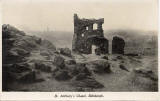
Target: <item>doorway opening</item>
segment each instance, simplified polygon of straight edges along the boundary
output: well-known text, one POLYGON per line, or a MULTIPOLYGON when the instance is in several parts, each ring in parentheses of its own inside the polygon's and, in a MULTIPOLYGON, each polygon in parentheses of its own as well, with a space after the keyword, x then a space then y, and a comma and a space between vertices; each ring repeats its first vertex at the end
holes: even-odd
POLYGON ((94 45, 92 45, 92 54, 95 54, 95 51, 97 47, 94 45))

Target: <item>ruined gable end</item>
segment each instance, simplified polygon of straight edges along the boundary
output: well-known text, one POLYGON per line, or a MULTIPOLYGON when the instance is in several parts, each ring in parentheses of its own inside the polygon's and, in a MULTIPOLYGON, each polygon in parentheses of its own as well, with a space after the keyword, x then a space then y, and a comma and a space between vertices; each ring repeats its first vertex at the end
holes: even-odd
POLYGON ((83 53, 89 54, 94 53, 91 51, 97 51, 101 54, 108 53, 108 41, 104 36, 102 25, 104 22, 104 18, 96 19, 87 19, 83 18, 81 19, 76 15, 78 14, 74 14, 74 33, 72 43, 72 51, 83 53), (92 50, 92 46, 94 45, 96 47, 95 50, 92 50))

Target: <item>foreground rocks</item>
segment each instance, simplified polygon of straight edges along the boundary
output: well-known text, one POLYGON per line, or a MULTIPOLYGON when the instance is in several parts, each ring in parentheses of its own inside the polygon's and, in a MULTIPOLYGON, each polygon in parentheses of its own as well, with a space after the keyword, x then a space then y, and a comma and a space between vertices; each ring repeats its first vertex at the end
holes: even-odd
POLYGON ((54 64, 58 67, 63 68, 65 67, 64 60, 64 58, 60 56, 55 56, 54 60, 54 64))
POLYGON ((91 76, 88 76, 83 79, 79 80, 77 80, 72 82, 72 85, 78 87, 76 88, 80 88, 78 89, 82 91, 85 90, 87 88, 94 89, 101 88, 105 87, 103 85, 95 80, 96 79, 91 76))
POLYGON ((64 58, 62 59, 62 57, 57 56, 57 57, 54 58, 60 58, 61 62, 61 63, 56 62, 59 64, 63 64, 63 68, 61 68, 61 65, 57 65, 57 67, 53 73, 53 76, 56 80, 61 81, 71 80, 72 83, 71 84, 80 89, 89 89, 87 88, 92 89, 102 88, 104 87, 103 84, 100 83, 94 78, 93 73, 109 73, 111 72, 110 68, 110 64, 105 60, 99 60, 93 61, 88 64, 89 63, 76 63, 76 61, 72 59, 73 60, 64 60, 64 58))
POLYGON ((134 68, 134 73, 135 73, 140 76, 148 78, 154 81, 158 81, 158 78, 156 74, 155 76, 155 73, 151 70, 149 69, 137 68, 135 70, 134 68))
POLYGON ((60 70, 56 72, 55 75, 55 79, 58 80, 67 80, 71 78, 72 78, 70 74, 69 76, 69 72, 66 70, 60 70))
POLYGON ((60 54, 61 54, 71 57, 72 55, 71 54, 71 50, 68 48, 59 48, 60 54))
POLYGON ((40 79, 41 75, 36 71, 39 70, 43 72, 51 72, 51 70, 53 66, 51 66, 44 62, 45 61, 48 59, 45 59, 44 54, 46 57, 46 54, 50 56, 56 51, 56 47, 50 42, 46 40, 42 40, 42 39, 35 36, 31 36, 27 35, 23 32, 12 26, 7 24, 4 24, 2 27, 2 50, 3 48, 2 55, 3 53, 2 60, 3 68, 2 66, 3 77, 2 75, 3 83, 3 90, 7 90, 8 87, 6 86, 10 83, 15 82, 20 82, 29 83, 34 82, 41 81, 40 79), (44 60, 40 62, 36 62, 39 61, 38 59, 44 60))
POLYGON ((88 65, 89 68, 96 73, 110 73, 111 72, 110 63, 108 61, 104 60, 97 60, 90 62, 88 65))

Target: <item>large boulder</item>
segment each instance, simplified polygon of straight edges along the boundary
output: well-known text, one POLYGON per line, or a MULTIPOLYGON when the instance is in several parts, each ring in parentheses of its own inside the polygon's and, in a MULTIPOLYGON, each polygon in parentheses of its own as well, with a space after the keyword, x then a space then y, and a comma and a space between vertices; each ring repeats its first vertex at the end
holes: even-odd
POLYGON ((76 63, 77 62, 73 59, 69 59, 71 60, 65 60, 65 64, 70 65, 75 65, 76 63))
POLYGON ((59 51, 61 52, 59 53, 70 57, 71 55, 72 57, 71 52, 72 51, 68 48, 60 48, 59 51))
POLYGON ((13 64, 9 64, 3 65, 3 71, 6 71, 12 73, 20 73, 24 72, 31 71, 30 65, 26 63, 15 63, 13 64))
POLYGON ((24 75, 19 78, 19 82, 26 83, 32 83, 36 81, 36 72, 35 71, 31 71, 31 72, 24 73, 24 75))
POLYGON ((47 72, 51 72, 52 69, 51 66, 46 63, 40 62, 36 62, 35 65, 35 69, 42 70, 40 71, 47 72))
POLYGON ((63 57, 59 56, 55 56, 54 60, 54 64, 58 67, 63 68, 65 67, 65 61, 64 63, 65 59, 63 57))
POLYGON ((103 56, 100 58, 107 60, 108 60, 108 56, 103 56))
POLYGON ((78 80, 73 81, 72 84, 74 86, 82 88, 82 89, 89 88, 95 89, 99 88, 103 88, 105 86, 95 80, 96 79, 90 76, 88 76, 84 78, 84 76, 80 75, 82 76, 78 78, 78 80))
POLYGON ((63 70, 57 70, 59 71, 55 72, 55 79, 57 80, 61 80, 59 81, 63 80, 67 80, 71 78, 71 77, 68 72, 69 71, 63 70))
POLYGON ((68 70, 71 75, 76 75, 80 72, 79 71, 76 66, 75 64, 71 65, 69 65, 65 64, 65 68, 68 70))
POLYGON ((78 73, 80 74, 76 75, 75 80, 82 80, 87 78, 87 74, 85 73, 78 73))
POLYGON ((121 69, 125 71, 130 72, 125 66, 124 64, 120 64, 119 67, 121 69))
POLYGON ((96 61, 91 61, 88 65, 88 66, 93 72, 98 73, 110 73, 111 71, 110 67, 110 63, 108 61, 104 60, 94 60, 96 61))
POLYGON ((139 68, 135 68, 134 70, 134 74, 135 73, 140 76, 148 78, 154 81, 158 81, 158 76, 150 69, 139 68))
POLYGON ((92 74, 90 70, 87 68, 85 63, 77 63, 76 68, 77 66, 77 71, 78 69, 79 73, 85 73, 85 74, 90 76, 92 74))
POLYGON ((30 83, 41 82, 45 80, 46 79, 42 76, 41 72, 33 70, 29 72, 25 72, 21 74, 17 80, 21 83, 30 83))

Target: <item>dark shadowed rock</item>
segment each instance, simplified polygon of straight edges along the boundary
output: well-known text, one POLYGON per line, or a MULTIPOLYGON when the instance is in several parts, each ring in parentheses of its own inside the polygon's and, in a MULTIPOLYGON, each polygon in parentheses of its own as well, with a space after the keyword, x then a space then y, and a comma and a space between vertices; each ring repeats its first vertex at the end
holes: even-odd
POLYGON ((32 83, 36 81, 36 72, 34 71, 30 71, 32 72, 28 72, 23 75, 23 76, 19 78, 19 81, 23 83, 32 83))
POLYGON ((134 72, 139 75, 144 77, 149 78, 154 81, 157 81, 158 80, 158 76, 151 70, 149 69, 138 68, 134 69, 134 72))
POLYGON ((91 75, 91 71, 87 68, 85 63, 77 63, 76 67, 77 65, 77 71, 78 69, 79 73, 85 73, 87 75, 91 75))
POLYGON ((123 57, 122 56, 118 56, 115 58, 119 59, 123 59, 123 57))
POLYGON ((35 69, 36 69, 46 72, 51 72, 51 66, 46 64, 42 62, 36 62, 35 65, 35 69))
POLYGON ((40 72, 33 70, 34 71, 26 72, 22 73, 17 80, 21 83, 32 83, 41 82, 45 80, 45 79, 40 72))
POLYGON ((79 69, 78 71, 75 64, 71 65, 67 65, 66 63, 65 67, 70 73, 72 75, 77 75, 79 73, 79 69))
POLYGON ((61 54, 71 57, 69 56, 73 56, 71 54, 71 50, 68 48, 60 48, 59 51, 60 49, 60 54, 61 54))
POLYGON ((103 56, 102 59, 104 59, 108 60, 108 56, 103 56))
POLYGON ((71 77, 68 72, 69 71, 64 70, 60 70, 56 72, 55 73, 55 79, 58 80, 67 80, 71 78, 71 77))
POLYGON ((11 73, 20 73, 24 72, 31 71, 31 69, 29 65, 30 64, 24 63, 17 63, 13 64, 7 64, 2 66, 4 67, 3 70, 11 73))
POLYGON ((119 65, 120 69, 127 71, 128 72, 130 71, 122 64, 119 65))
POLYGON ((104 60, 95 60, 97 61, 93 61, 89 63, 89 67, 96 73, 110 73, 111 71, 110 67, 110 63, 108 61, 104 60))
POLYGON ((72 59, 71 60, 67 60, 66 59, 65 64, 69 65, 73 65, 76 64, 76 61, 72 59))
POLYGON ((75 80, 83 80, 83 79, 87 78, 87 77, 86 73, 79 73, 75 78, 75 80))
POLYGON ((60 56, 55 56, 54 60, 54 64, 59 67, 62 68, 66 67, 65 66, 64 58, 60 56))
POLYGON ((13 48, 9 51, 12 51, 18 55, 23 56, 31 54, 30 53, 30 52, 21 48, 13 48))
MULTIPOLYGON (((93 77, 88 76, 84 79, 80 80, 80 79, 77 81, 73 81, 72 85, 73 83, 73 86, 84 88, 96 88, 94 89, 99 88, 103 88, 104 86, 100 83, 96 81, 93 77)), ((83 76, 83 78, 84 78, 84 77, 83 76)))

